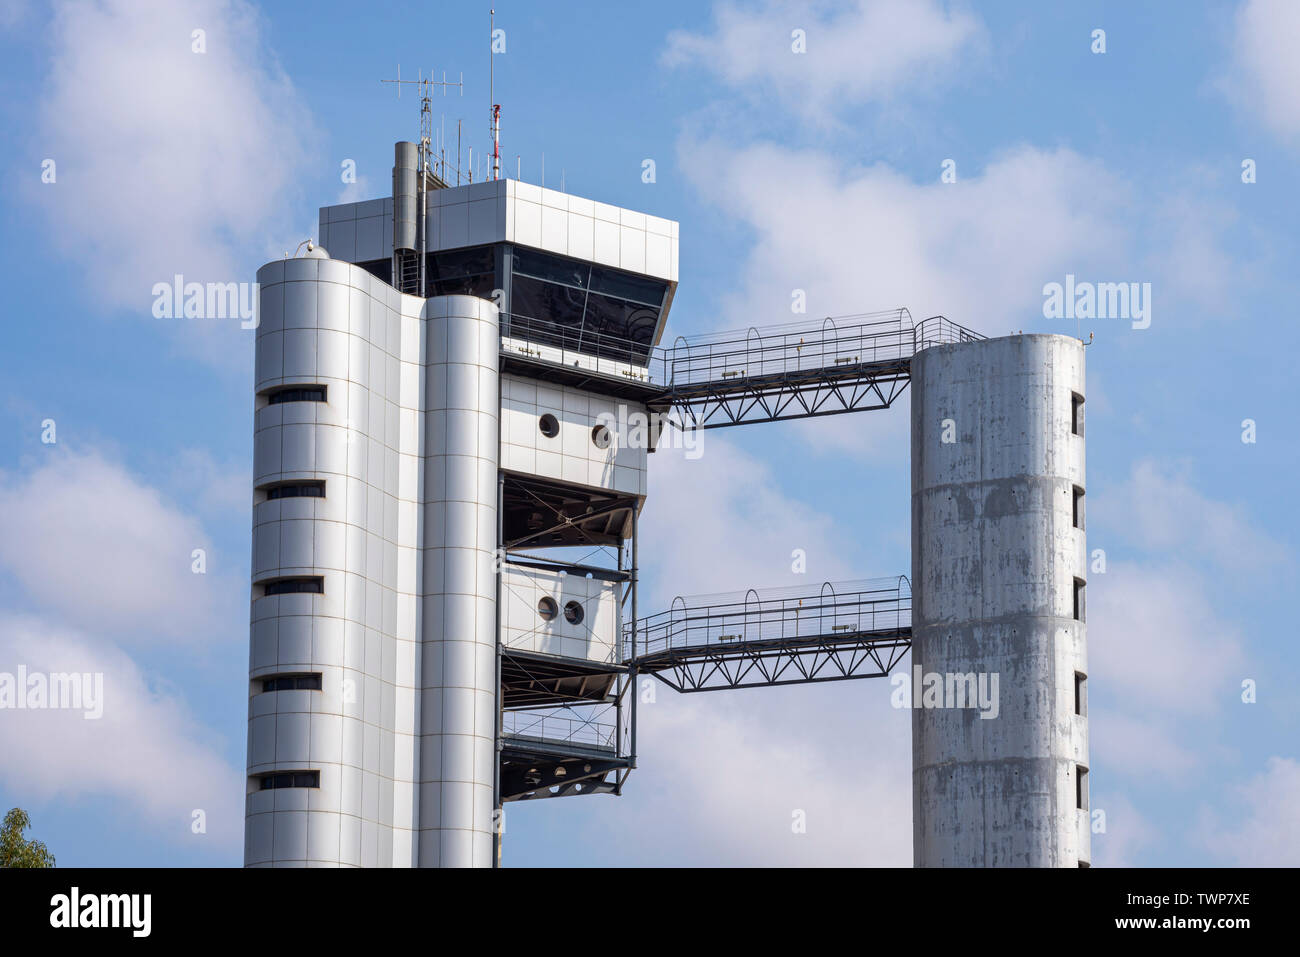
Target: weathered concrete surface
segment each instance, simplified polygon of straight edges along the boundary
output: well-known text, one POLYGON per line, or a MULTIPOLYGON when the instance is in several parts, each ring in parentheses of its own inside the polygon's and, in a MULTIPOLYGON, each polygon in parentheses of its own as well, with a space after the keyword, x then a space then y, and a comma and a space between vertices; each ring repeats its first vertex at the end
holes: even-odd
POLYGON ((1025 335, 929 348, 912 362, 912 447, 913 663, 925 673, 998 674, 998 717, 983 719, 975 708, 927 708, 913 701, 913 821, 915 866, 1077 866, 1090 860, 1089 815, 1077 807, 1076 774, 1088 764, 1087 717, 1075 714, 1075 674, 1087 674, 1085 624, 1075 618, 1075 579, 1086 580, 1085 532, 1074 527, 1074 491, 1084 488, 1084 438, 1072 432, 1072 396, 1084 396, 1084 348, 1077 339, 1054 335, 1025 335))

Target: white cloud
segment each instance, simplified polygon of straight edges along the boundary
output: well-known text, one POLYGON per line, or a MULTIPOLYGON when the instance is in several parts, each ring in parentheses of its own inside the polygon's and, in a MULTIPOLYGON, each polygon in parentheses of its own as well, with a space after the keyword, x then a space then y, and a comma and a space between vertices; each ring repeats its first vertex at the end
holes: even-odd
POLYGON ((200 851, 227 854, 239 843, 243 820, 241 770, 231 766, 217 753, 218 741, 196 724, 181 699, 154 688, 132 660, 111 644, 33 618, 0 614, 0 671, 15 675, 20 665, 29 673, 97 673, 103 676, 102 717, 87 720, 79 710, 0 710, 0 781, 8 791, 38 801, 107 797, 125 800, 140 823, 166 843, 201 842, 200 851), (205 811, 207 834, 191 832, 192 811, 205 811))
POLYGON ((715 7, 715 26, 710 34, 673 31, 663 56, 666 66, 698 65, 717 74, 724 83, 769 102, 772 97, 820 122, 831 118, 835 106, 895 98, 904 87, 914 90, 930 89, 956 72, 966 55, 982 36, 983 28, 973 15, 932 0, 862 0, 831 13, 824 5, 805 2, 770 2, 755 10, 724 1, 715 7), (794 30, 804 30, 807 53, 794 53, 794 30))
POLYGON ((779 491, 772 467, 736 446, 717 431, 702 432, 703 455, 692 461, 679 451, 664 449, 655 452, 650 475, 651 487, 641 525, 645 550, 666 599, 675 594, 696 595, 756 587, 857 579, 892 573, 891 569, 854 569, 847 564, 852 539, 827 515, 779 491), (793 550, 803 549, 807 557, 807 574, 792 573, 793 550))
POLYGON ((1104 811, 1106 831, 1092 834, 1092 865, 1106 867, 1127 867, 1140 866, 1147 861, 1143 855, 1146 848, 1159 837, 1158 831, 1136 808, 1126 797, 1117 793, 1094 792, 1092 806, 1094 811, 1104 811))
POLYGON ((359 174, 355 181, 345 185, 333 203, 339 205, 359 202, 375 198, 375 194, 370 185, 368 178, 359 174))
POLYGON ((1295 41, 1300 35, 1300 6, 1291 0, 1248 0, 1238 9, 1231 46, 1233 59, 1231 71, 1222 84, 1228 96, 1247 113, 1257 118, 1280 139, 1294 145, 1300 145, 1300 98, 1295 91, 1300 90, 1300 62, 1294 54, 1295 41))
POLYGON ((1204 753, 1204 741, 1200 752, 1190 750, 1178 741, 1175 728, 1171 727, 1163 710, 1154 710, 1138 718, 1117 709, 1135 704, 1132 698, 1126 697, 1123 701, 1115 702, 1113 706, 1092 708, 1089 717, 1089 741, 1092 754, 1104 762, 1107 767, 1138 778, 1149 776, 1161 778, 1183 775, 1200 767, 1210 757, 1204 753))
POLYGON ((1172 713, 1185 716, 1211 714, 1237 693, 1240 679, 1247 671, 1241 631, 1232 621, 1220 617, 1212 601, 1216 594, 1194 569, 1181 565, 1148 566, 1111 560, 1106 573, 1089 576, 1088 601, 1089 670, 1092 687, 1109 689, 1118 707, 1145 720, 1166 721, 1172 713))
MULTIPOLYGON (((735 295, 724 304, 726 326, 789 322, 792 289, 807 290, 807 316, 847 315, 906 305, 917 320, 937 313, 989 335, 1002 335, 1042 323, 1043 284, 1063 280, 1067 271, 1084 276, 1092 265, 1122 263, 1131 230, 1118 216, 1131 190, 1101 165, 1066 149, 1046 151, 1025 146, 1011 151, 979 172, 959 166, 957 183, 930 182, 917 184, 885 165, 844 169, 827 154, 762 144, 738 148, 717 140, 681 141, 681 157, 700 194, 753 231, 753 246, 735 295), (797 169, 800 175, 783 179, 780 190, 772 189, 772 170, 797 169), (718 179, 714 171, 725 166, 729 175, 718 179)), ((1057 323, 1058 331, 1074 333, 1074 324, 1057 323)))
POLYGON ((1266 770, 1235 789, 1236 804, 1230 809, 1202 810, 1200 825, 1206 833, 1204 844, 1212 852, 1231 864, 1253 867, 1300 867, 1300 763, 1294 759, 1274 756, 1268 759, 1266 770))
POLYGON ((206 533, 196 520, 162 499, 158 492, 121 467, 96 455, 49 449, 49 459, 24 474, 0 473, 0 566, 21 585, 32 602, 76 626, 119 635, 124 641, 193 645, 214 635, 239 636, 246 612, 238 576, 221 568, 206 533), (206 574, 192 572, 193 550, 206 550, 206 574))
POLYGON ((1193 487, 1182 469, 1144 458, 1134 464, 1128 481, 1096 498, 1090 507, 1094 514, 1104 518, 1106 528, 1129 543, 1153 554, 1195 555, 1226 573, 1255 576, 1286 568, 1293 561, 1290 549, 1253 525, 1244 505, 1211 499, 1193 487))
MULTIPOLYGON (((51 239, 97 299, 150 317, 153 283, 168 282, 178 273, 195 282, 253 281, 254 270, 287 242, 288 204, 312 134, 308 115, 265 44, 260 14, 242 0, 197 0, 183 5, 156 0, 99 0, 88 4, 56 5, 50 30, 49 72, 40 100, 33 149, 57 162, 57 183, 33 186, 30 199, 46 213, 51 239), (191 52, 194 30, 205 30, 206 53, 191 52)), ((222 323, 191 321, 184 331, 192 341, 222 323)), ((189 348, 207 355, 205 347, 193 342, 189 348)), ((218 361, 232 361, 232 356, 217 352, 218 361)), ((247 334, 232 340, 247 345, 247 334)))
MULTIPOLYGON (((1153 281, 1153 298, 1161 321, 1170 315, 1172 304, 1195 306, 1231 318, 1239 318, 1241 290, 1271 279, 1271 268, 1232 257, 1224 252, 1225 239, 1238 221, 1237 209, 1219 199, 1218 183, 1222 171, 1196 167, 1178 176, 1165 195, 1152 198, 1133 220, 1132 228, 1146 239, 1149 252, 1141 259, 1140 278, 1153 281)), ((1263 250, 1251 250, 1254 256, 1269 256, 1278 243, 1274 239, 1262 242, 1263 250)))
MULTIPOLYGON (((790 426, 794 440, 806 445, 813 451, 829 456, 831 461, 844 456, 852 457, 856 469, 861 464, 872 464, 906 473, 910 454, 910 389, 898 397, 891 409, 799 420, 790 426)), ((882 387, 887 395, 888 387, 882 387)))
POLYGON ((890 708, 888 680, 865 679, 810 687, 677 695, 661 685, 655 705, 641 705, 639 765, 647 771, 632 776, 624 817, 633 816, 640 832, 657 835, 653 846, 643 849, 640 863, 690 863, 719 866, 911 866, 911 713, 890 708), (796 810, 806 819, 806 833, 792 831, 796 810))
POLYGON ((251 529, 251 469, 248 463, 218 463, 207 449, 189 448, 182 450, 173 457, 173 467, 170 479, 173 487, 183 490, 193 496, 202 510, 229 521, 241 521, 251 529))

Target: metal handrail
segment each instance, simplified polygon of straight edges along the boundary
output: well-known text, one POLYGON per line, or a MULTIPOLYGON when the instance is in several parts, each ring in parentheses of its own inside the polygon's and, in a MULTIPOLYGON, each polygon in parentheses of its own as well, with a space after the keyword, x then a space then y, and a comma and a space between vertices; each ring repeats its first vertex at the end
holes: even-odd
POLYGON ((735 379, 749 379, 822 369, 832 370, 889 360, 909 358, 913 351, 914 334, 910 319, 901 309, 882 319, 876 316, 848 317, 835 321, 828 317, 814 323, 749 330, 742 335, 717 334, 683 342, 680 338, 666 354, 667 382, 672 387, 735 379))
POLYGON ((534 741, 582 745, 614 751, 617 746, 617 727, 615 722, 601 720, 595 716, 578 716, 570 709, 565 708, 560 714, 553 711, 503 711, 502 736, 534 741))
POLYGON ((943 316, 933 316, 919 322, 914 329, 913 354, 931 346, 980 340, 986 337, 955 323, 943 316))
MULTIPOLYGON (((637 657, 685 649, 725 649, 755 642, 845 638, 865 633, 897 631, 911 626, 911 584, 905 576, 890 579, 841 583, 823 583, 815 590, 808 586, 720 595, 674 600, 669 610, 640 620, 636 627, 637 657)), ((624 643, 630 658, 631 622, 624 627, 624 643)))
POLYGON ((627 364, 622 373, 671 388, 823 370, 850 373, 862 366, 909 359, 918 352, 935 345, 973 341, 984 337, 939 315, 914 323, 906 308, 880 313, 825 318, 808 322, 694 336, 677 336, 671 347, 656 347, 536 318, 514 315, 503 318, 502 339, 519 340, 515 347, 538 358, 546 358, 541 349, 530 349, 529 343, 560 351, 560 364, 577 365, 597 359, 627 364))
POLYGON ((502 316, 501 339, 517 340, 521 345, 513 346, 528 357, 545 359, 546 355, 539 349, 529 349, 530 345, 559 350, 561 365, 571 365, 603 359, 632 368, 650 370, 652 366, 660 366, 659 377, 647 374, 646 381, 662 382, 662 350, 625 338, 603 334, 581 327, 573 327, 549 320, 515 314, 502 316))

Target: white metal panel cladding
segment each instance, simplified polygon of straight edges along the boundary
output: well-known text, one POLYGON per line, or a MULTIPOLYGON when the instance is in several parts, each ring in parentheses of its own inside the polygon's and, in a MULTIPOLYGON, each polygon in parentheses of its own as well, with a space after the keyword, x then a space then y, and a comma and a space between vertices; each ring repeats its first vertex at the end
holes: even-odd
POLYGON ((499 325, 496 305, 467 295, 430 298, 425 304, 426 386, 424 419, 423 574, 422 593, 419 782, 419 866, 491 866, 495 762, 496 678, 495 662, 499 396, 499 325))
POLYGON ((254 465, 253 596, 251 611, 248 770, 245 863, 251 866, 409 866, 418 862, 415 825, 418 602, 418 530, 398 523, 399 510, 416 511, 421 494, 419 469, 402 466, 420 461, 419 435, 399 435, 400 413, 418 416, 418 403, 400 401, 420 394, 420 300, 400 295, 356 266, 329 260, 303 259, 271 263, 259 271, 261 321, 257 333, 254 465), (260 775, 270 771, 319 770, 320 788, 260 789, 260 775), (286 576, 322 577, 324 593, 262 596, 262 582, 286 576), (321 690, 262 691, 265 676, 288 673, 320 673, 321 690), (266 390, 295 383, 325 386, 325 401, 268 402, 266 390), (324 482, 324 496, 269 499, 263 486, 293 480, 324 482))
MULTIPOLYGON (((437 251, 500 242, 509 242, 674 282, 678 281, 678 223, 516 180, 504 179, 430 191, 427 198, 426 250, 437 251)), ((405 213, 393 214, 393 200, 389 198, 320 208, 320 242, 334 257, 356 262, 380 261, 393 255, 393 233, 405 228, 405 213)))
POLYGON ((614 582, 551 570, 507 565, 502 574, 502 642, 510 648, 602 663, 617 661, 616 644, 620 631, 620 585, 614 582), (554 602, 554 615, 548 618, 538 610, 547 598, 554 602), (571 604, 581 610, 572 613, 571 604))
POLYGON ((510 375, 501 376, 502 468, 513 472, 557 480, 573 484, 644 496, 647 492, 646 474, 648 421, 644 405, 571 388, 510 375), (543 415, 554 417, 559 431, 548 436, 540 426, 543 415), (597 443, 594 431, 599 424, 609 429, 609 442, 597 443))

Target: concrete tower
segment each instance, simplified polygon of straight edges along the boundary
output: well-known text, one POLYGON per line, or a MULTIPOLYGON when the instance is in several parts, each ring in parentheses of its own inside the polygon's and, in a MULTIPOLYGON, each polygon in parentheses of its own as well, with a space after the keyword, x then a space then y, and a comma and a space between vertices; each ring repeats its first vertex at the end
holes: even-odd
POLYGON ((923 348, 912 360, 912 443, 913 667, 920 670, 915 683, 943 681, 944 696, 913 702, 913 821, 915 866, 1089 866, 1088 764, 1084 500, 1084 348, 1078 339, 1056 335, 1024 335, 923 348), (970 689, 972 676, 990 689, 996 675, 997 707, 983 712, 954 698, 953 690, 970 689))

